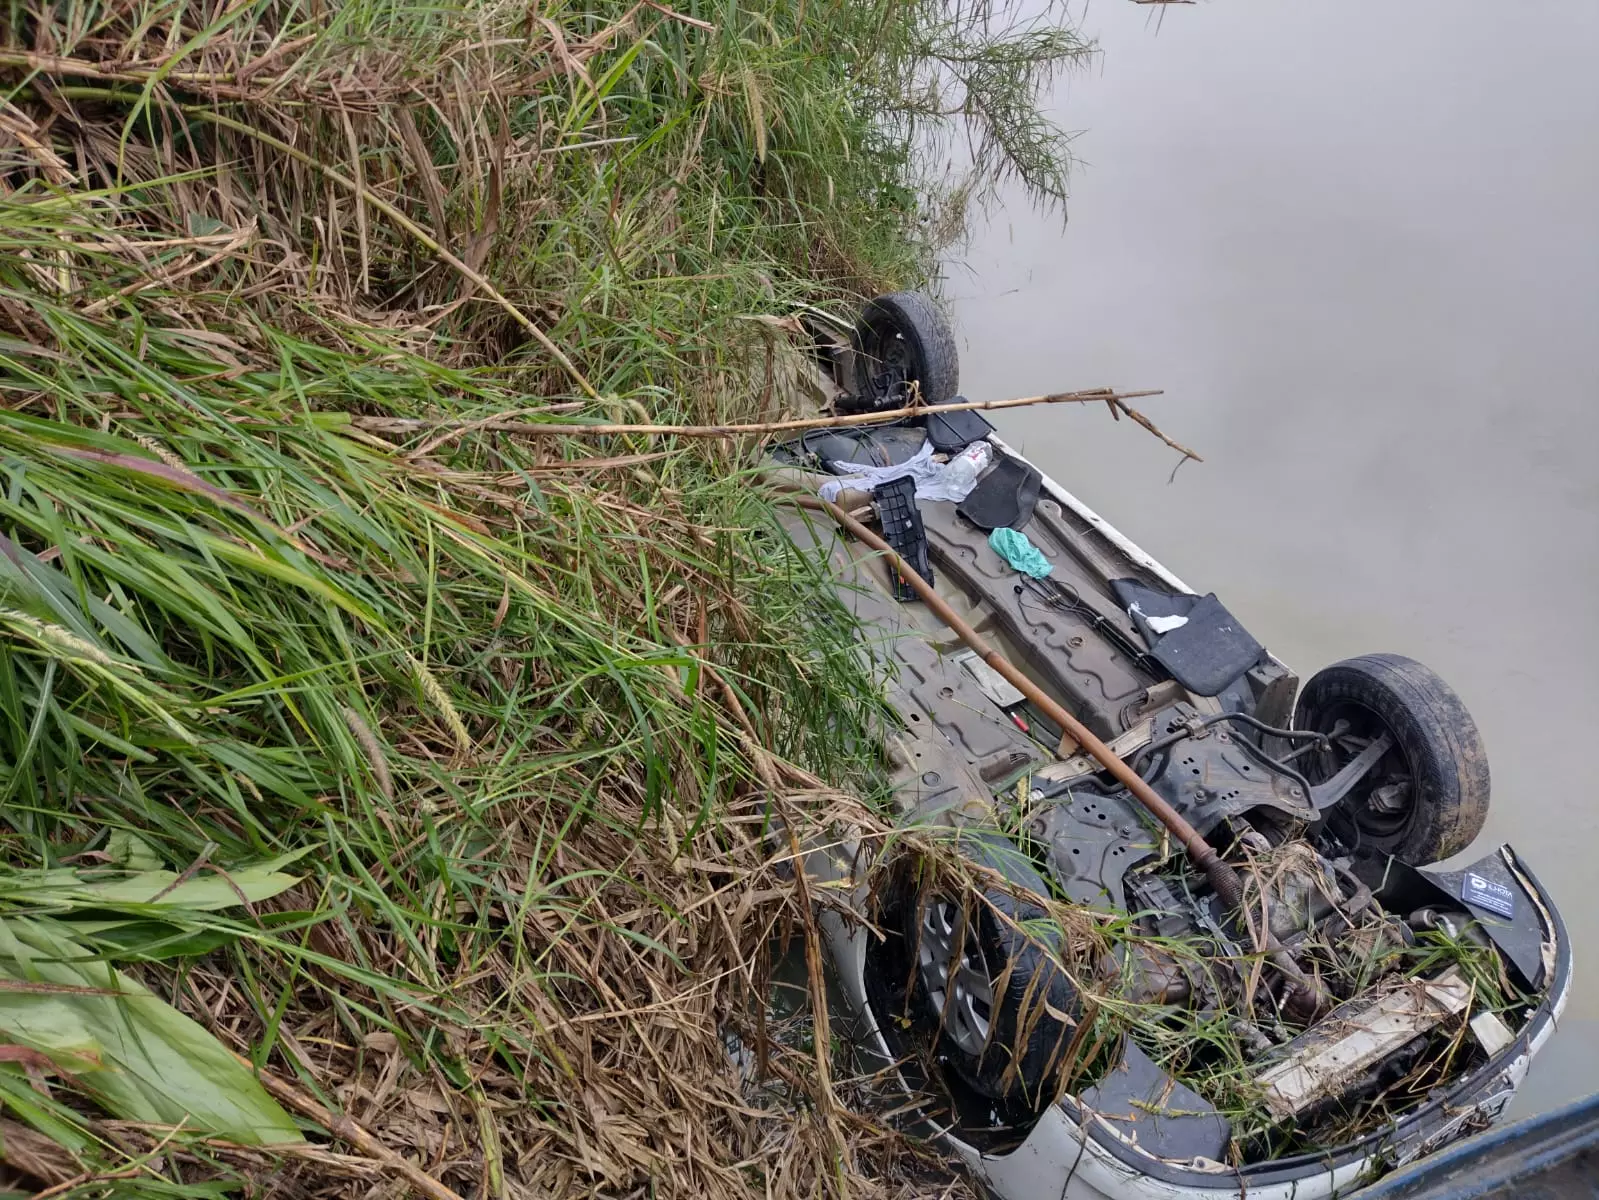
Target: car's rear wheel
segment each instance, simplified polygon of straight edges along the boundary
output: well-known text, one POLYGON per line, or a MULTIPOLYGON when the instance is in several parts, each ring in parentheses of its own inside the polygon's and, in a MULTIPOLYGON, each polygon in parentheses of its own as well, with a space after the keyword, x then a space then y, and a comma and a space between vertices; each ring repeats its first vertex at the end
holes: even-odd
POLYGON ((1359 849, 1388 853, 1411 865, 1425 865, 1448 857, 1468 847, 1483 827, 1489 806, 1490 780, 1488 761, 1475 723, 1454 690, 1426 666, 1399 655, 1372 654, 1335 663, 1309 679, 1296 704, 1295 727, 1329 735, 1329 745, 1308 755, 1302 769, 1312 784, 1327 780, 1384 732, 1391 735, 1395 744, 1329 813, 1335 831, 1359 849))
POLYGON ((909 385, 915 385, 924 404, 941 405, 955 398, 959 387, 958 353, 953 331, 945 315, 929 296, 918 292, 898 292, 878 297, 867 305, 857 323, 855 334, 855 373, 853 406, 865 412, 901 406, 908 396, 909 385))

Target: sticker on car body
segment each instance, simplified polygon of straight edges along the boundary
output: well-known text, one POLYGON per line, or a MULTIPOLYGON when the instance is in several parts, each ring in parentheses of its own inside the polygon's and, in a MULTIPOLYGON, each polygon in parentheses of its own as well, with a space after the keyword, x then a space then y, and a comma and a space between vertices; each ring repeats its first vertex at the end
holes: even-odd
POLYGON ((1509 919, 1514 917, 1515 910, 1514 895, 1510 888, 1473 872, 1466 872, 1462 881, 1461 898, 1467 903, 1509 919))

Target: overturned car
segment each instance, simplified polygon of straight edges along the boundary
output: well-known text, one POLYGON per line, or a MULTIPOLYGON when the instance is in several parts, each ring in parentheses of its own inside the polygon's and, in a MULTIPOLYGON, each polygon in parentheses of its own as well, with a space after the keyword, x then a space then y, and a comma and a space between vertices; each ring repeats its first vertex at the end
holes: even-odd
POLYGON ((1557 1022, 1571 977, 1570 944, 1551 899, 1509 845, 1466 857, 1487 816, 1490 774, 1478 730, 1457 695, 1426 666, 1389 653, 1329 665, 1304 681, 1264 649, 1214 595, 1192 590, 1003 440, 977 412, 946 407, 958 397, 954 340, 935 306, 906 292, 876 300, 848 336, 817 335, 841 424, 808 432, 776 451, 779 477, 812 500, 785 520, 792 539, 827 556, 840 593, 888 670, 889 754, 900 823, 950 845, 974 870, 959 887, 906 853, 868 873, 851 845, 817 849, 806 866, 853 894, 858 915, 823 913, 844 1026, 864 1063, 891 1083, 897 1113, 959 1155, 999 1197, 1195 1196, 1318 1197, 1345 1192, 1497 1119, 1557 1022), (917 397, 921 411, 872 422, 917 397))

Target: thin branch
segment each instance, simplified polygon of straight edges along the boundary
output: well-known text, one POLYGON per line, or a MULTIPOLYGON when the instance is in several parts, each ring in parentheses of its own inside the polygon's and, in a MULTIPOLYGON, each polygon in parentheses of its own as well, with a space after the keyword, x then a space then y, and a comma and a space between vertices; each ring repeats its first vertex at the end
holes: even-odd
POLYGON ((145 903, 156 904, 193 878, 204 865, 208 864, 210 854, 219 848, 217 843, 208 840, 197 857, 178 875, 145 903))
POLYGON ((461 1196, 385 1145, 351 1118, 333 1112, 289 1083, 264 1070, 257 1070, 248 1059, 238 1056, 242 1063, 253 1070, 260 1083, 276 1098, 323 1127, 368 1157, 382 1164, 405 1179, 419 1192, 433 1200, 464 1200, 461 1196))
POLYGON ((400 433, 460 428, 535 436, 600 436, 638 434, 708 438, 793 432, 804 430, 878 424, 912 416, 963 411, 995 410, 1058 403, 1111 403, 1172 446, 1182 449, 1155 428, 1152 423, 1124 403, 1126 399, 1162 395, 1160 390, 1119 393, 1104 388, 994 401, 966 401, 933 407, 916 405, 886 411, 845 416, 827 416, 748 424, 708 425, 543 423, 520 421, 476 421, 355 416, 350 421, 356 428, 376 432, 400 433))
POLYGON ((1199 462, 1205 461, 1195 451, 1175 441, 1158 428, 1152 421, 1141 413, 1122 402, 1120 397, 1112 397, 1107 400, 1114 413, 1123 413, 1140 425, 1167 445, 1183 455, 1177 465, 1189 459, 1199 462))

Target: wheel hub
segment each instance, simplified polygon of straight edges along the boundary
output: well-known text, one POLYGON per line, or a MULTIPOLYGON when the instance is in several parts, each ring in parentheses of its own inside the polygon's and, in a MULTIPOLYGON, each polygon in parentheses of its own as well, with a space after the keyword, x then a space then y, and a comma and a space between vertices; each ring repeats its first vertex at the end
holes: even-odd
POLYGON ((1408 781, 1384 784, 1373 789, 1368 798, 1367 804, 1374 812, 1387 816, 1397 815, 1404 812, 1409 804, 1410 785, 1408 781))
MULTIPOLYGON (((1373 766, 1366 778, 1369 782, 1356 785, 1350 814, 1363 833, 1379 837, 1393 836, 1405 828, 1413 816, 1412 772, 1402 752, 1396 746, 1373 766)), ((1385 728, 1377 715, 1358 703, 1347 702, 1333 708, 1324 715, 1321 726, 1328 736, 1329 748, 1315 757, 1320 762, 1312 766, 1313 782, 1329 778, 1368 747, 1385 728)))
POLYGON ((990 1034, 994 988, 976 946, 976 931, 966 927, 954 905, 944 900, 933 900, 924 911, 918 947, 918 970, 934 1009, 939 1014, 945 1035, 966 1054, 982 1054, 990 1034))

